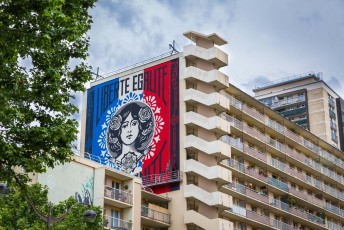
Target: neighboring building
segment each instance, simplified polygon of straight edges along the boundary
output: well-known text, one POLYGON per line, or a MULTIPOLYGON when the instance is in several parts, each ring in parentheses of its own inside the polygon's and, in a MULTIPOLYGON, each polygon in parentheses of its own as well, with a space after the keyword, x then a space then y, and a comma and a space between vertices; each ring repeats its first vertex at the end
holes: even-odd
POLYGON ((77 200, 82 200, 88 188, 89 199, 96 205, 104 206, 104 212, 106 227, 112 229, 155 230, 159 229, 182 230, 208 229, 213 230, 304 229, 344 229, 344 155, 336 148, 275 112, 228 82, 230 78, 217 69, 227 65, 228 55, 213 45, 221 46, 228 43, 216 34, 206 35, 193 32, 183 34, 196 43, 184 47, 181 53, 144 63, 93 82, 85 97, 85 106, 83 110, 81 152, 72 163, 50 170, 45 174, 37 176, 36 180, 51 187, 50 199, 58 201, 76 193, 77 200), (91 181, 88 186, 84 181, 91 181))
POLYGON ((342 100, 339 95, 330 88, 321 78, 321 73, 317 74, 311 73, 302 74, 278 80, 265 83, 256 87, 253 91, 255 94, 255 98, 280 114, 286 117, 295 123, 308 130, 339 149, 344 150, 343 127, 344 109, 342 100))

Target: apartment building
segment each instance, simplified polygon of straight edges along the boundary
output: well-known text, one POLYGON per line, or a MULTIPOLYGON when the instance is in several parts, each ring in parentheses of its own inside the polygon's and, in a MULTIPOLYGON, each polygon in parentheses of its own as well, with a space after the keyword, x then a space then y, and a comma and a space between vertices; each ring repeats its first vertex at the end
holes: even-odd
POLYGON ((343 151, 343 146, 344 142, 343 135, 343 120, 342 105, 340 96, 327 85, 322 79, 322 73, 315 74, 314 72, 308 72, 310 73, 301 74, 261 84, 252 90, 255 92, 255 98, 274 110, 297 124, 313 133, 343 151))
POLYGON ((341 151, 258 101, 230 83, 230 78, 218 69, 228 64, 228 55, 219 48, 228 42, 216 34, 204 35, 193 31, 183 34, 194 43, 184 47, 182 52, 155 58, 97 79, 85 95, 83 108, 81 152, 69 166, 60 166, 38 177, 38 181, 51 187, 50 199, 58 201, 73 193, 80 200, 90 199, 93 204, 102 206, 104 210, 104 227, 111 229, 156 230, 160 229, 181 230, 227 230, 344 229, 344 157, 341 151), (91 191, 85 192, 85 187, 91 191))

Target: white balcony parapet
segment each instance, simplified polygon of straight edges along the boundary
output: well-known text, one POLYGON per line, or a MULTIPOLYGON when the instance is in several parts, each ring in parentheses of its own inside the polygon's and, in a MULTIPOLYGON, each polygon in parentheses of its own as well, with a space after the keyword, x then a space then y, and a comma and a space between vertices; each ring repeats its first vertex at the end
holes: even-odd
POLYGON ((195 102, 214 108, 221 111, 226 111, 229 107, 229 103, 230 103, 228 99, 222 95, 216 92, 208 94, 194 89, 187 89, 185 92, 184 102, 195 102))
POLYGON ((194 198, 210 206, 219 207, 217 208, 223 209, 227 209, 231 207, 232 203, 231 197, 228 195, 218 191, 213 192, 209 192, 195 185, 191 184, 185 186, 184 191, 184 197, 187 198, 194 198))
POLYGON ((199 162, 192 159, 188 160, 186 160, 184 164, 184 172, 192 172, 210 180, 214 180, 218 182, 220 184, 226 184, 231 181, 232 176, 231 175, 231 171, 218 165, 209 167, 199 162))
POLYGON ((224 142, 219 140, 211 141, 209 142, 202 139, 193 135, 189 135, 185 137, 184 147, 187 149, 189 148, 193 148, 201 151, 207 154, 216 156, 218 158, 218 162, 219 162, 224 159, 227 159, 231 157, 231 146, 224 142))
POLYGON ((105 227, 111 229, 119 229, 128 230, 132 230, 132 223, 118 218, 116 218, 109 216, 104 215, 103 220, 104 220, 103 227, 105 227))
POLYGON ((221 136, 230 133, 230 123, 228 122, 224 119, 217 116, 211 117, 209 117, 209 118, 194 112, 186 112, 185 115, 184 120, 184 124, 195 125, 211 131, 215 132, 221 136))
POLYGON ((191 58, 189 59, 195 58, 199 58, 210 62, 213 63, 215 68, 220 68, 227 65, 228 63, 228 54, 216 47, 214 47, 207 49, 193 45, 188 45, 183 48, 183 53, 185 58, 191 58))
POLYGON ((212 230, 216 229, 221 230, 232 230, 233 228, 233 223, 227 220, 226 220, 219 218, 210 219, 203 215, 193 210, 189 210, 185 212, 184 217, 184 224, 190 224, 198 226, 206 230, 212 230))
POLYGON ((198 68, 196 67, 190 66, 185 68, 184 74, 184 78, 192 81, 193 80, 197 80, 214 85, 217 89, 223 89, 228 87, 229 81, 229 77, 218 70, 214 69, 215 70, 206 71, 198 68))

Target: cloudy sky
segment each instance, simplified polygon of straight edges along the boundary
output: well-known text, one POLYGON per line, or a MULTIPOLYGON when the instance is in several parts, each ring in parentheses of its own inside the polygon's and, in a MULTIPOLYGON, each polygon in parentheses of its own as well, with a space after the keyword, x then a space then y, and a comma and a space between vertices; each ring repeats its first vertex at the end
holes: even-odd
POLYGON ((344 97, 344 32, 344 0, 214 0, 121 0, 100 0, 91 12, 94 22, 93 27, 89 34, 91 41, 90 55, 88 61, 95 69, 100 68, 100 74, 104 74, 142 61, 169 51, 168 46, 174 39, 177 43, 177 47, 181 52, 184 46, 191 43, 182 34, 187 31, 192 30, 205 34, 216 33, 227 40, 228 44, 220 48, 229 54, 229 65, 221 70, 229 76, 232 84, 252 95, 252 89, 257 84, 311 71, 317 72, 323 72, 323 79, 338 93, 344 97))

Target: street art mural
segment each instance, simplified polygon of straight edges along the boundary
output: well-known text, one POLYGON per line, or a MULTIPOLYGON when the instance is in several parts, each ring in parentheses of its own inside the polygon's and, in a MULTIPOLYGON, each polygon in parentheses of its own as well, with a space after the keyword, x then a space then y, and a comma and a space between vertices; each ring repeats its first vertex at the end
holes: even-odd
MULTIPOLYGON (((141 176, 164 173, 168 170, 179 170, 179 59, 174 59, 142 70, 135 73, 129 74, 105 81, 90 88, 87 93, 87 111, 85 145, 85 150, 91 159, 118 170, 134 175, 141 176)), ((164 190, 172 190, 177 189, 172 187, 164 190)))
POLYGON ((79 192, 75 192, 75 198, 78 203, 86 205, 93 205, 93 194, 94 184, 94 180, 93 176, 87 176, 86 180, 80 184, 82 188, 80 194, 79 192))

